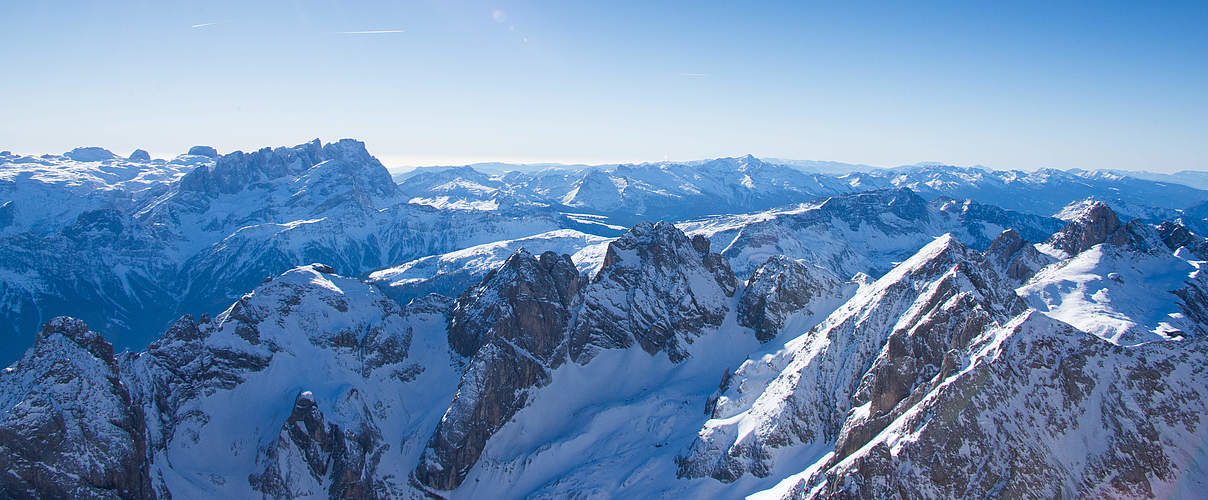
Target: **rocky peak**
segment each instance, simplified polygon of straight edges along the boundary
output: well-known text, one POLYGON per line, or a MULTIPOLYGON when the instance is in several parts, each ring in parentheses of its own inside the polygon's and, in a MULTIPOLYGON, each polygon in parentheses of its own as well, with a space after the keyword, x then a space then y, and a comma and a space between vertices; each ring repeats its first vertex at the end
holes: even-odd
POLYGON ((984 257, 979 253, 971 249, 956 237, 949 233, 936 238, 922 248, 912 256, 877 281, 878 286, 886 288, 901 283, 918 282, 938 277, 951 268, 961 263, 972 261, 984 265, 984 257))
POLYGON ((549 383, 551 371, 567 359, 566 328, 571 315, 569 306, 579 287, 578 273, 569 256, 547 251, 536 257, 521 248, 474 286, 459 296, 453 311, 449 329, 449 343, 458 353, 469 357, 456 396, 430 439, 422 459, 415 472, 416 478, 428 487, 444 490, 456 488, 479 457, 488 439, 527 403, 529 390, 549 383))
POLYGON ((719 327, 728 310, 728 300, 737 290, 737 281, 724 258, 707 250, 708 246, 702 237, 694 242, 672 224, 661 222, 655 224, 641 223, 607 246, 602 267, 583 288, 581 306, 572 329, 571 358, 584 365, 599 349, 626 348, 636 343, 649 353, 666 352, 674 362, 686 357, 685 346, 706 329, 719 327))
POLYGON ((129 161, 147 162, 151 160, 150 154, 146 151, 142 149, 137 149, 132 152, 128 158, 129 161))
POLYGON ((884 498, 908 491, 917 496, 943 498, 1026 497, 1030 498, 1196 496, 1185 478, 1199 467, 1194 458, 1202 442, 1195 434, 1203 425, 1208 393, 1199 377, 1204 371, 1205 343, 1201 340, 1182 342, 1153 342, 1126 349, 1112 345, 1035 311, 1029 311, 983 336, 984 348, 953 364, 957 369, 869 442, 842 461, 828 463, 790 489, 795 498, 884 498), (1169 376, 1176 369, 1185 376, 1169 376))
MULTIPOLYGON (((369 153, 364 142, 353 139, 345 138, 332 143, 322 145, 323 156, 327 159, 333 159, 361 163, 370 163, 376 161, 369 153)), ((320 144, 319 140, 315 139, 311 144, 320 144)))
POLYGON ((186 154, 194 156, 202 156, 212 158, 218 158, 218 153, 216 149, 210 146, 202 146, 194 146, 189 149, 186 154))
POLYGON ((1024 304, 980 255, 949 234, 935 239, 877 281, 862 288, 820 324, 787 344, 784 350, 770 357, 744 362, 718 396, 711 417, 687 452, 678 459, 680 477, 711 477, 732 482, 747 473, 762 477, 770 473, 778 447, 836 444, 836 456, 882 429, 898 406, 939 373, 948 350, 964 348, 977 333, 1023 309, 1024 304), (876 401, 876 410, 851 426, 859 430, 843 433, 845 416, 855 408, 876 401))
POLYGON ((254 490, 269 497, 286 498, 319 494, 336 498, 391 497, 377 488, 382 477, 372 472, 385 449, 398 444, 399 435, 386 445, 375 419, 390 418, 397 425, 411 421, 414 409, 402 405, 401 395, 429 370, 443 370, 450 359, 442 338, 444 308, 435 301, 412 317, 374 286, 332 273, 322 263, 297 267, 261 284, 214 318, 195 323, 191 317, 181 317, 141 355, 122 358, 129 386, 136 389, 135 400, 148 416, 148 447, 174 464, 205 462, 197 457, 197 450, 221 449, 249 468, 240 475, 226 475, 197 487, 245 493, 254 490), (238 406, 245 394, 255 394, 259 405, 249 414, 249 427, 243 428, 238 406), (257 445, 273 435, 252 434, 266 428, 280 431, 270 447, 257 445), (412 345, 418 328, 428 337, 412 345), (369 388, 382 391, 369 397, 360 395, 369 388), (311 387, 315 393, 294 392, 311 387))
POLYGON ((1208 238, 1204 238, 1193 233, 1183 225, 1177 222, 1165 221, 1156 227, 1156 232, 1168 249, 1175 252, 1184 247, 1194 255, 1200 259, 1208 260, 1208 238))
MULTIPOLYGON (((238 151, 216 157, 214 164, 200 166, 191 171, 180 180, 181 190, 195 191, 210 194, 232 194, 240 192, 251 184, 300 172, 320 162, 321 146, 316 141, 289 148, 263 148, 253 153, 238 151)), ((193 154, 200 147, 191 148, 189 154, 193 154)), ((195 154, 209 153, 209 151, 199 151, 195 154)))
POLYGON ((0 465, 6 472, 0 479, 0 491, 14 498, 155 498, 149 479, 143 416, 120 379, 112 346, 77 318, 57 317, 48 322, 38 334, 35 343, 16 364, 0 373, 0 465))
MULTIPOLYGON (((359 173, 372 183, 380 184, 383 178, 389 180, 389 174, 378 161, 368 154, 363 143, 349 139, 324 145, 316 139, 310 142, 292 147, 264 148, 252 153, 237 151, 217 157, 214 164, 199 166, 181 178, 180 185, 182 190, 200 192, 212 195, 237 193, 257 183, 301 174, 307 170, 326 161, 335 162, 328 169, 334 169, 343 174, 359 173)), ((389 182, 389 191, 393 192, 393 183, 389 182)), ((189 154, 194 154, 195 147, 189 154)))
POLYGON ((994 239, 991 244, 984 253, 985 257, 1002 276, 1017 285, 1026 281, 1044 266, 1052 262, 1052 259, 1036 250, 1033 244, 1024 239, 1014 229, 1007 229, 994 239))
POLYGON ((407 381, 421 369, 407 360, 412 333, 404 325, 402 308, 373 287, 354 279, 326 273, 321 264, 297 267, 259 286, 211 320, 197 324, 189 315, 179 319, 157 340, 151 344, 138 362, 157 377, 154 398, 161 412, 171 416, 182 405, 195 398, 234 388, 270 366, 281 352, 294 357, 309 352, 323 352, 326 357, 337 358, 364 378, 374 374, 407 381))
POLYGON ((578 273, 569 256, 547 251, 537 258, 523 248, 510 257, 498 268, 488 273, 479 284, 463 293, 458 299, 454 308, 449 331, 450 345, 463 356, 472 356, 483 344, 491 341, 490 336, 500 336, 519 345, 543 360, 553 360, 554 350, 562 344, 570 301, 578 289, 578 273))
POLYGON ((676 363, 687 356, 686 345, 708 328, 718 328, 728 309, 727 302, 737 286, 732 273, 719 255, 710 253, 707 239, 690 238, 669 223, 639 224, 607 247, 604 266, 587 284, 582 283, 569 256, 546 252, 537 258, 522 248, 457 299, 450 323, 450 344, 461 354, 468 356, 458 391, 432 437, 414 474, 418 483, 440 491, 457 488, 479 458, 489 438, 529 402, 532 391, 549 383, 554 371, 568 359, 584 365, 601 349, 627 348, 636 343, 652 355, 663 351, 676 363))
POLYGON ((1176 250, 1180 247, 1185 246, 1192 242, 1194 238, 1191 232, 1183 225, 1177 222, 1165 221, 1160 224, 1156 228, 1160 237, 1170 250, 1176 250))
POLYGON ((996 261, 1004 261, 1015 254, 1029 243, 1021 237, 1014 229, 1006 229, 990 244, 985 253, 988 258, 992 258, 996 261))
POLYGON ((690 239, 672 224, 661 221, 653 224, 646 222, 637 224, 623 236, 609 243, 600 269, 593 278, 593 282, 599 281, 612 272, 623 273, 620 269, 632 270, 645 266, 664 268, 672 267, 681 263, 692 266, 697 262, 706 267, 718 285, 729 291, 726 295, 732 295, 736 287, 736 280, 720 255, 709 252, 709 241, 699 234, 690 239))
POLYGON ((100 334, 90 330, 82 320, 66 316, 59 316, 46 323, 36 336, 35 347, 54 342, 56 336, 60 336, 101 361, 116 368, 113 346, 103 338, 100 334))
POLYGON ((1098 244, 1110 241, 1121 245, 1127 241, 1125 235, 1119 231, 1124 227, 1115 212, 1104 203, 1096 201, 1087 206, 1081 214, 1074 218, 1062 229, 1056 233, 1049 239, 1048 244, 1070 256, 1076 255, 1098 244))
POLYGON ((852 407, 868 404, 866 412, 847 421, 836 446, 836 462, 860 448, 894 419, 936 387, 940 381, 953 373, 962 359, 970 355, 973 341, 992 330, 1006 324, 1027 309, 1023 300, 1015 294, 1013 283, 1003 278, 974 251, 953 265, 951 271, 928 285, 887 338, 883 348, 861 380, 854 394, 852 407))
POLYGON ((738 304, 738 324, 755 329, 756 339, 766 343, 778 334, 790 315, 802 311, 809 316, 823 310, 814 311, 810 306, 836 305, 831 303, 846 295, 842 281, 831 272, 818 266, 809 266, 790 258, 780 255, 771 257, 753 272, 748 281, 738 304))

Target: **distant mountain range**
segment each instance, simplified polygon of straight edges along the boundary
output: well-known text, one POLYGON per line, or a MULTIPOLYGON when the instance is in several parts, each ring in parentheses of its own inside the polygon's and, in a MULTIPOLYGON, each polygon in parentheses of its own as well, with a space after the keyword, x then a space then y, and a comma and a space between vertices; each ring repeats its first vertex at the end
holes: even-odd
POLYGON ((1150 180, 1109 171, 1056 170, 1046 169, 1029 172, 927 164, 886 169, 860 168, 842 173, 824 173, 834 166, 806 169, 798 164, 777 163, 749 156, 684 163, 652 163, 566 169, 553 167, 504 173, 467 166, 418 171, 401 180, 399 189, 415 203, 456 208, 510 209, 539 206, 606 215, 622 226, 653 214, 662 219, 679 220, 722 213, 758 211, 830 196, 877 189, 909 188, 928 199, 944 198, 969 199, 1035 215, 1054 216, 1072 203, 1090 199, 1105 202, 1121 213, 1153 222, 1181 217, 1181 210, 1206 200, 1206 191, 1167 180, 1150 180))

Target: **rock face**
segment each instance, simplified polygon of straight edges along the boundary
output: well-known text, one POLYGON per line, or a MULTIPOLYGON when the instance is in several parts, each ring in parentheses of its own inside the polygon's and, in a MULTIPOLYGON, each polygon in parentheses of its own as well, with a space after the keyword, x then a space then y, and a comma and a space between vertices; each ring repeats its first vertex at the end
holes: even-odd
POLYGON ((1070 256, 1076 255, 1095 245, 1108 241, 1118 244, 1124 244, 1126 235, 1120 231, 1124 226, 1113 211, 1105 204, 1101 202, 1094 202, 1081 215, 1073 219, 1062 229, 1051 237, 1048 244, 1070 256))
POLYGON ((731 482, 749 473, 758 477, 767 476, 775 465, 776 449, 837 443, 836 455, 857 448, 887 424, 903 402, 926 391, 942 370, 953 367, 951 356, 958 356, 972 338, 1024 311, 1024 305, 982 256, 950 236, 942 237, 920 250, 917 254, 874 283, 865 287, 813 330, 786 345, 784 350, 769 358, 747 360, 733 375, 697 438, 679 459, 679 477, 710 477, 731 482), (851 411, 861 418, 843 420, 851 411))
POLYGON ((520 248, 531 248, 570 254, 580 272, 593 272, 602 261, 604 250, 611 239, 568 229, 562 229, 511 240, 496 241, 443 254, 428 256, 369 274, 369 281, 381 287, 387 294, 403 303, 427 293, 437 293, 455 297, 480 282, 487 273, 498 268, 520 248))
POLYGON ((1053 262, 1053 259, 1041 253, 1029 242, 1025 240, 1014 230, 1008 229, 992 242, 990 246, 984 253, 987 260, 1007 279, 1016 285, 1024 283, 1043 267, 1053 262))
POLYGON ((47 323, 38 335, 34 345, 20 361, 0 374, 0 464, 6 472, 0 478, 0 492, 11 498, 156 498, 150 479, 142 413, 119 378, 118 367, 111 345, 80 321, 60 316, 47 323))
POLYGON ((830 311, 823 309, 847 294, 843 282, 826 269, 816 266, 809 266, 783 256, 773 256, 753 272, 745 287, 738 305, 738 323, 754 329, 757 338, 762 342, 770 341, 784 326, 790 315, 799 312, 809 315, 830 311), (815 305, 816 311, 810 305, 815 305))
POLYGON ((665 352, 672 361, 682 360, 686 355, 685 346, 706 329, 719 327, 728 310, 727 299, 735 294, 737 282, 727 263, 720 255, 709 251, 709 241, 702 237, 690 238, 671 224, 661 222, 656 224, 642 223, 635 226, 625 235, 609 244, 601 268, 583 288, 571 334, 570 357, 583 365, 602 349, 627 348, 635 343, 651 354, 665 352))
POLYGON ((521 248, 497 270, 488 274, 480 284, 468 290, 458 298, 449 327, 449 344, 456 352, 469 358, 456 395, 430 440, 414 476, 424 485, 443 490, 456 489, 479 457, 488 439, 520 409, 526 405, 530 389, 548 384, 551 371, 568 359, 567 325, 570 317, 569 306, 579 287, 578 274, 569 256, 546 252, 537 258, 521 248))
MULTIPOLYGON (((356 181, 351 190, 366 195, 389 196, 395 188, 386 170, 363 168, 374 163, 359 141, 345 140, 325 145, 316 140, 294 148, 265 148, 252 153, 236 152, 218 157, 212 166, 197 168, 182 178, 180 186, 182 190, 210 194, 234 194, 245 190, 252 184, 292 174, 297 175, 324 162, 331 162, 325 167, 339 169, 355 169, 364 176, 348 180, 356 181)), ((333 180, 337 177, 312 176, 311 180, 316 183, 333 180)))
POLYGON ((550 383, 553 371, 569 360, 586 366, 601 350, 639 347, 651 355, 666 355, 675 363, 689 356, 685 346, 709 329, 719 327, 729 310, 728 299, 735 293, 737 284, 728 267, 703 238, 690 239, 670 223, 640 224, 608 246, 602 267, 589 282, 581 279, 569 256, 547 252, 536 258, 523 249, 512 255, 504 264, 458 298, 450 323, 448 340, 455 351, 468 357, 458 391, 430 440, 414 476, 425 487, 441 490, 457 489, 478 459, 489 438, 530 402, 530 392, 550 383))
POLYGON ((1198 495, 1194 472, 1208 412, 1208 389, 1202 381, 1207 344, 1202 339, 1184 343, 1160 342, 1129 348, 1114 346, 1033 311, 973 341, 976 347, 936 389, 859 450, 789 489, 784 497, 825 498, 883 498, 896 496, 966 498, 994 496, 1013 497, 1095 497, 1138 498, 1163 496, 1191 498, 1198 495))
POLYGON ((1175 251, 1185 247, 1194 256, 1204 260, 1208 260, 1208 239, 1195 234, 1188 230, 1189 229, 1177 222, 1166 221, 1156 227, 1157 231, 1162 240, 1170 250, 1175 251))
POLYGON ((455 388, 443 326, 448 312, 439 300, 417 301, 416 307, 404 309, 369 285, 327 272, 327 266, 317 264, 296 268, 261 285, 214 318, 181 318, 144 353, 121 359, 121 374, 137 408, 147 415, 145 432, 156 487, 175 495, 294 498, 313 494, 340 498, 390 498, 406 488, 405 476, 375 473, 379 466, 397 472, 401 460, 418 456, 421 442, 403 447, 439 416, 427 402, 452 396, 455 388))
POLYGON ((324 495, 330 498, 350 499, 381 498, 389 495, 382 485, 374 483, 375 469, 380 455, 389 446, 383 446, 380 433, 356 391, 351 391, 342 404, 360 404, 363 408, 351 408, 366 417, 356 429, 344 429, 334 423, 327 422, 310 392, 303 392, 299 394, 274 446, 270 447, 262 457, 265 468, 263 473, 249 477, 253 489, 270 498, 288 499, 324 495))

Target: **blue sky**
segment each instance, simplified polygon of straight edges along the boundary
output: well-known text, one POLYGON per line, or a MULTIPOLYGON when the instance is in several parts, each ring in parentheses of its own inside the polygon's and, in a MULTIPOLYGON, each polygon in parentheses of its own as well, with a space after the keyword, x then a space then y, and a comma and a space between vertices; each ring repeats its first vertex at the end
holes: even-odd
POLYGON ((480 161, 622 162, 693 159, 746 154, 891 166, 926 161, 1018 168, 1208 169, 1208 2, 1081 3, 631 2, 307 2, 12 2, 0 3, 0 54, 5 70, 0 82, 0 148, 25 153, 62 152, 79 145, 100 145, 123 154, 139 146, 167 158, 195 144, 211 144, 222 152, 353 136, 389 165, 466 163, 480 161))

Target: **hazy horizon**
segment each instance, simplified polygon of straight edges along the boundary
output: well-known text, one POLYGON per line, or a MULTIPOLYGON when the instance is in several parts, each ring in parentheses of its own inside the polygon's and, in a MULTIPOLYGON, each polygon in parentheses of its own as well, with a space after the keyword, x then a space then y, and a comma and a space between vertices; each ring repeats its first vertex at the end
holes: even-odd
MULTIPOLYGON (((841 160, 805 158, 786 158, 747 153, 700 158, 649 159, 645 160, 598 162, 572 161, 523 161, 484 159, 466 162, 409 164, 376 154, 373 145, 366 142, 366 149, 393 174, 401 174, 421 168, 435 168, 458 167, 493 164, 526 167, 546 166, 551 167, 606 167, 618 165, 627 165, 669 163, 692 163, 727 158, 740 158, 750 155, 769 163, 784 162, 829 164, 837 170, 844 166, 852 167, 851 171, 866 169, 889 169, 918 166, 937 165, 994 170, 1016 170, 1028 172, 1044 169, 1070 170, 1074 169, 1093 170, 1109 170, 1144 173, 1171 174, 1186 172, 1208 172, 1208 168, 1200 169, 1186 169, 1174 171, 1133 168, 1090 168, 1053 166, 1047 165, 1026 167, 1004 168, 979 163, 973 164, 959 164, 929 160, 896 163, 884 165, 873 165, 841 160)), ((61 155, 75 148, 88 147, 99 147, 107 150, 119 157, 126 158, 133 150, 123 151, 96 144, 80 144, 61 151, 23 151, 0 145, 0 151, 26 156, 61 155)), ((267 147, 274 148, 296 146, 310 141, 299 141, 294 143, 267 145, 242 149, 231 149, 215 148, 221 156, 236 151, 251 152, 267 147)), ((190 146, 177 153, 163 153, 140 148, 148 151, 152 159, 170 160, 187 152, 190 146)), ((319 139, 323 143, 334 142, 344 138, 331 139, 319 139)), ((210 144, 195 144, 194 146, 214 146, 210 144)))

